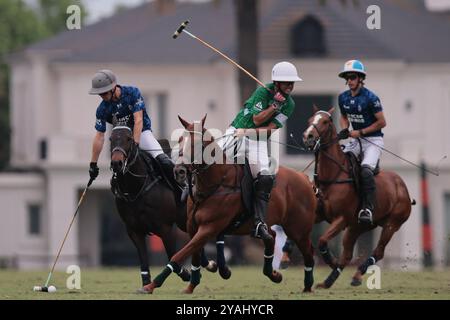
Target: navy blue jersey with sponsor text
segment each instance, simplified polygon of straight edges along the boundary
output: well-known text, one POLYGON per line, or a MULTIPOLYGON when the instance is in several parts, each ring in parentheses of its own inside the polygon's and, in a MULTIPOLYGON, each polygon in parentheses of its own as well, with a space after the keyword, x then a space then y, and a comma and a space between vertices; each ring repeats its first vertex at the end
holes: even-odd
POLYGON ((106 122, 111 124, 114 115, 116 115, 118 121, 125 124, 130 120, 129 124, 133 129, 134 123, 134 118, 133 114, 141 110, 143 111, 143 127, 142 131, 151 130, 151 121, 146 111, 145 104, 140 92, 138 88, 130 86, 118 86, 121 90, 120 100, 110 102, 102 101, 96 111, 96 118, 95 129, 100 132, 106 132, 106 122))
MULTIPOLYGON (((372 92, 363 86, 357 96, 352 97, 350 89, 339 95, 338 101, 341 114, 346 115, 354 130, 358 130, 366 128, 373 124, 376 120, 375 114, 383 110, 380 99, 372 92)), ((364 136, 383 136, 382 130, 378 130, 364 136)))

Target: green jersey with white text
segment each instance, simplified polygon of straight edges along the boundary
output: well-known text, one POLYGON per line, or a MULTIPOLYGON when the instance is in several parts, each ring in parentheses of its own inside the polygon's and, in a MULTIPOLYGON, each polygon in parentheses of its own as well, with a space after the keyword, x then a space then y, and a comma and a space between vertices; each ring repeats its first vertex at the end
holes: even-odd
MULTIPOLYGON (((237 129, 244 128, 242 129, 257 128, 257 127, 253 121, 253 116, 258 114, 274 103, 274 91, 275 85, 272 83, 265 85, 273 92, 269 92, 265 87, 260 87, 254 91, 254 92, 245 103, 243 109, 241 109, 233 121, 231 125, 237 129)), ((272 121, 276 126, 277 128, 281 128, 285 122, 291 115, 295 107, 295 103, 290 95, 286 97, 286 100, 281 105, 278 110, 274 113, 272 117, 258 127, 263 127, 268 126, 272 121)))

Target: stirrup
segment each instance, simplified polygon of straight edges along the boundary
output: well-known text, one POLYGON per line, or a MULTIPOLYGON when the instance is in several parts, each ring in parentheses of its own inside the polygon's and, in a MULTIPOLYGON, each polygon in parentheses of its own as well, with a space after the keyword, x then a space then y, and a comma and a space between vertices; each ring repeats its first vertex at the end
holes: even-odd
POLYGON ((366 208, 362 209, 361 209, 358 214, 358 223, 363 224, 373 225, 373 217, 372 212, 370 209, 366 208))

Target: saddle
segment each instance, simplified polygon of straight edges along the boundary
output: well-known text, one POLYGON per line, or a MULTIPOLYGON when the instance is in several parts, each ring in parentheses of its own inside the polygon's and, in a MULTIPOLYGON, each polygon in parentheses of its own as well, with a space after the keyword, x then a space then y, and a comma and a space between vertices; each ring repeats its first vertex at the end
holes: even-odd
MULTIPOLYGON (((349 170, 350 176, 353 181, 353 184, 355 188, 356 192, 359 196, 361 199, 361 160, 360 158, 355 156, 352 152, 346 152, 345 154, 349 162, 349 170)), ((374 171, 374 176, 378 175, 380 171, 379 164, 379 159, 376 166, 376 167, 374 171)))
POLYGON ((225 234, 232 233, 236 229, 237 229, 245 223, 250 219, 254 218, 253 201, 253 197, 254 191, 253 184, 254 180, 247 159, 245 159, 245 165, 240 165, 242 177, 240 181, 241 193, 241 199, 245 210, 239 213, 225 230, 221 234, 225 234))

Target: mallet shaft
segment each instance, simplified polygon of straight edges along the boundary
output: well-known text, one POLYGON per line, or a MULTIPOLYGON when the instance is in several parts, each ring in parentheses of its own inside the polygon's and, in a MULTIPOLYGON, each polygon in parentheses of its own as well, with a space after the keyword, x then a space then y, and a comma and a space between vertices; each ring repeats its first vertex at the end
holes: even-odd
POLYGON ((199 41, 204 45, 219 54, 234 65, 244 72, 250 77, 263 87, 269 91, 271 90, 263 83, 254 76, 244 68, 230 58, 226 55, 211 45, 199 38, 194 35, 185 29, 181 31, 187 34, 193 38, 199 41))

